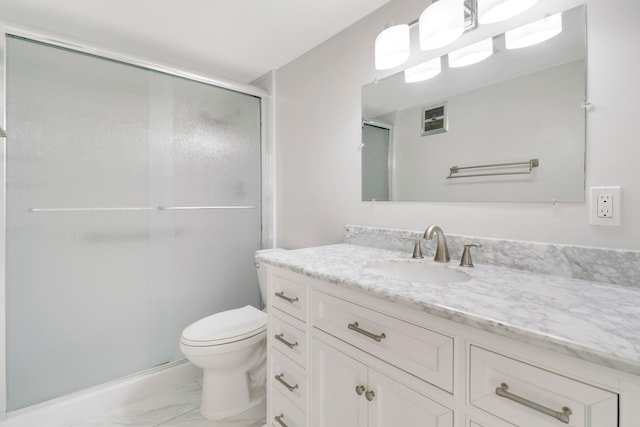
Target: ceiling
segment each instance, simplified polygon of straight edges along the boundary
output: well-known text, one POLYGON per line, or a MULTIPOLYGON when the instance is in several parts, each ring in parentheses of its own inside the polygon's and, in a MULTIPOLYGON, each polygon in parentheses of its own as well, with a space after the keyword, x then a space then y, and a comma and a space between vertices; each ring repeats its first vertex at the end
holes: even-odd
POLYGON ((240 82, 249 82, 272 70, 282 66, 323 42, 391 0, 119 0, 0 0, 0 23, 104 49, 240 82))

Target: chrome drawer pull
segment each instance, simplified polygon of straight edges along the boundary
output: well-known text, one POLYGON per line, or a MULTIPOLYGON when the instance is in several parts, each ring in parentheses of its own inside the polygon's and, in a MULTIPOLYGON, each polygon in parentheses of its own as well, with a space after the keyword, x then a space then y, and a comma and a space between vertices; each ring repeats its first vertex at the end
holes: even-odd
POLYGON ((284 427, 288 427, 287 424, 282 421, 282 420, 284 417, 283 413, 278 416, 275 416, 274 418, 277 423, 281 425, 280 426, 284 427))
POLYGON ((561 412, 556 411, 519 396, 513 394, 507 391, 509 386, 505 383, 502 383, 500 387, 497 387, 495 392, 498 396, 506 398, 513 401, 550 416, 566 424, 570 424, 570 415, 572 414, 572 410, 567 407, 563 407, 561 412))
POLYGON ((294 348, 294 347, 298 346, 298 342, 292 343, 283 338, 285 334, 281 333, 280 334, 274 335, 274 338, 279 341, 281 342, 290 348, 294 348))
POLYGON ((348 324, 348 329, 357 332, 370 338, 378 342, 381 342, 386 336, 383 332, 379 335, 372 334, 372 333, 367 331, 360 328, 358 322, 355 322, 351 324, 348 324))
POLYGON ((290 297, 285 296, 283 291, 279 292, 276 292, 275 295, 276 296, 292 304, 299 301, 299 298, 297 297, 292 298, 290 297))
POLYGON ((275 375, 275 379, 283 385, 291 392, 299 388, 298 384, 292 386, 289 384, 283 379, 284 375, 282 372, 281 374, 275 375))

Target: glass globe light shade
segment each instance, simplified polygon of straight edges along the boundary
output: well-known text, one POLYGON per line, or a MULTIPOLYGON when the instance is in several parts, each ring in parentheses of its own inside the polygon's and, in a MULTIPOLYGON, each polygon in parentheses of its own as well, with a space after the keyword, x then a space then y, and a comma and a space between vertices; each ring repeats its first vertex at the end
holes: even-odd
POLYGON ((448 45, 457 39, 463 34, 465 26, 464 11, 464 0, 439 0, 426 8, 419 17, 420 48, 423 50, 430 50, 439 48, 448 45))
POLYGON ((451 52, 448 54, 449 66, 453 68, 462 67, 474 64, 480 62, 493 54, 493 38, 489 38, 481 41, 451 52))
POLYGON ((506 49, 518 49, 534 45, 547 40, 559 34, 562 30, 562 18, 561 14, 556 14, 523 26, 516 28, 505 33, 506 49))
POLYGON ((478 22, 481 24, 489 24, 504 21, 525 11, 534 5, 539 0, 477 0, 478 14, 478 22))
POLYGON ((392 26, 387 28, 378 35, 375 41, 375 69, 382 70, 393 68, 402 64, 409 58, 410 52, 410 39, 409 26, 405 24, 392 26))
POLYGON ((438 57, 405 70, 405 83, 412 83, 427 80, 436 76, 441 72, 441 59, 442 58, 438 57))

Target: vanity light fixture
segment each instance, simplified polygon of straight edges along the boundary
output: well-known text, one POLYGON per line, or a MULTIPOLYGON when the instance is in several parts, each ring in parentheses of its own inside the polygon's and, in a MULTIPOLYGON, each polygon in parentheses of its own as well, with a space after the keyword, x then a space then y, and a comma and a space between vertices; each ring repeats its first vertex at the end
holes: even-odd
POLYGON ((422 13, 419 18, 419 23, 420 45, 421 50, 433 50, 448 45, 457 39, 464 33, 465 27, 465 7, 464 0, 438 0, 427 7, 422 13))
POLYGON ((403 63, 409 58, 410 52, 410 40, 409 25, 405 24, 401 24, 388 27, 378 35, 375 41, 375 69, 382 70, 393 68, 403 63))
MULTIPOLYGON (((444 47, 457 39, 465 32, 477 28, 478 22, 483 23, 499 22, 523 12, 535 4, 539 0, 433 0, 431 4, 424 9, 419 18, 407 24, 387 26, 375 39, 375 69, 382 70, 394 68, 404 63, 410 57, 410 28, 417 24, 419 29, 420 50, 430 50, 444 47)), ((473 64, 485 59, 493 53, 491 38, 449 53, 449 63, 450 67, 460 67, 473 64)), ((560 32, 537 30, 533 28, 542 28, 542 24, 535 23, 507 32, 507 49, 514 49, 527 46, 547 39, 560 32), (539 33, 538 41, 529 41, 534 39, 533 32, 539 33)), ((405 82, 421 81, 434 76, 440 72, 440 65, 438 61, 436 73, 435 65, 429 66, 424 63, 405 70, 405 82)))
POLYGON ((439 57, 409 68, 404 71, 405 79, 405 83, 412 83, 424 81, 434 77, 441 72, 441 58, 439 57))
POLYGON ((506 20, 523 12, 533 6, 539 0, 477 0, 478 16, 478 20, 480 24, 487 24, 499 22, 506 20))
POLYGON ((465 32, 477 28, 476 10, 476 0, 433 0, 432 4, 427 7, 418 18, 405 25, 388 25, 377 37, 375 43, 375 67, 379 70, 390 69, 402 64, 408 59, 410 50, 410 28, 418 25, 419 29, 420 49, 429 50, 444 46, 452 42, 465 32))
POLYGON ((453 51, 448 54, 448 59, 449 67, 454 68, 462 67, 478 63, 489 57, 493 54, 493 38, 489 38, 479 42, 469 45, 457 50, 453 51))
POLYGON ((559 34, 562 30, 562 15, 559 13, 554 15, 549 16, 542 19, 506 32, 505 35, 506 49, 519 49, 537 44, 547 40, 559 34))

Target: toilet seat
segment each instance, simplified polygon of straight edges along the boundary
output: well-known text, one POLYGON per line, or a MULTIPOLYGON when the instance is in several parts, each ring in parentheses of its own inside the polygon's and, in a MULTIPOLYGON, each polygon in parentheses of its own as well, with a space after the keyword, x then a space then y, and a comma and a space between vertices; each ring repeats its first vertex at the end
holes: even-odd
POLYGON ((267 318, 267 314, 252 306, 248 305, 238 309, 229 310, 212 315, 197 321, 185 328, 181 337, 181 341, 182 345, 197 347, 217 346, 243 340, 261 333, 266 330, 267 318))

